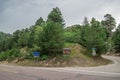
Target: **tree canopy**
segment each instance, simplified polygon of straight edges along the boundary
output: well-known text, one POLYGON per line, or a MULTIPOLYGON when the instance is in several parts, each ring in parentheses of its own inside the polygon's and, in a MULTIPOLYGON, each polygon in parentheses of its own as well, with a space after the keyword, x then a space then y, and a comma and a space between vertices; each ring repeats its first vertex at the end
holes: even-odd
POLYGON ((110 49, 111 46, 116 50, 116 52, 120 52, 120 24, 117 28, 115 32, 112 32, 112 30, 116 27, 116 23, 115 19, 111 14, 107 14, 104 16, 104 20, 100 21, 96 20, 96 18, 92 18, 89 22, 87 17, 84 18, 83 23, 84 24, 77 24, 70 26, 65 27, 65 22, 63 18, 62 14, 59 8, 57 6, 55 9, 54 7, 48 15, 46 21, 41 17, 36 20, 35 24, 31 26, 28 28, 20 30, 16 30, 13 34, 9 34, 1 32, 0 33, 0 52, 2 56, 2 59, 7 59, 9 55, 10 55, 10 58, 13 58, 21 56, 22 52, 23 53, 27 54, 24 56, 30 57, 34 51, 38 51, 42 53, 41 55, 48 55, 50 56, 61 55, 64 47, 65 43, 78 43, 84 47, 87 51, 87 53, 91 53, 92 49, 91 51, 92 48, 96 48, 97 55, 99 56, 107 51, 107 49, 110 49), (23 50, 26 49, 26 51, 23 50), (13 56, 11 56, 11 55, 15 55, 13 56), (5 55, 2 54, 4 53, 5 55), (108 45, 112 45, 110 46, 108 45), (5 56, 6 55, 8 56, 5 56))
POLYGON ((64 42, 63 37, 64 39, 63 33, 64 21, 62 17, 62 15, 58 7, 54 8, 53 9, 49 14, 48 17, 46 24, 47 24, 45 28, 43 30, 42 36, 41 40, 42 40, 41 46, 42 52, 48 54, 52 55, 53 53, 53 55, 58 53, 62 53, 62 49, 64 45, 64 42))

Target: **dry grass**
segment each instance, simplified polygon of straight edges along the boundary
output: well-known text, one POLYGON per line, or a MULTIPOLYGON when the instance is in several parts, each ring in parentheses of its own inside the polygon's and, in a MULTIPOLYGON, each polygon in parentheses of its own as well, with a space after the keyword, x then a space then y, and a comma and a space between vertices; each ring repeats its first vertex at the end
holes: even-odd
POLYGON ((66 42, 65 47, 70 48, 71 48, 71 54, 67 56, 59 56, 59 55, 55 57, 53 57, 47 60, 42 61, 30 60, 19 61, 18 63, 14 63, 14 61, 10 63, 17 65, 28 66, 33 66, 48 67, 75 67, 82 66, 80 67, 94 66, 105 65, 111 63, 111 61, 109 60, 104 59, 100 57, 99 58, 95 58, 89 57, 83 54, 82 52, 86 50, 80 45, 75 43, 67 43, 66 42))
POLYGON ((89 57, 85 55, 82 53, 85 49, 80 45, 75 43, 66 43, 65 47, 70 48, 71 48, 71 54, 67 56, 59 56, 59 55, 48 60, 42 61, 27 60, 22 61, 17 63, 18 65, 22 65, 25 66, 23 65, 27 66, 25 65, 30 66, 35 66, 50 67, 67 67, 80 66, 85 67, 90 66, 94 66, 105 65, 111 63, 111 61, 109 60, 104 59, 100 57, 99 58, 95 58, 89 57))

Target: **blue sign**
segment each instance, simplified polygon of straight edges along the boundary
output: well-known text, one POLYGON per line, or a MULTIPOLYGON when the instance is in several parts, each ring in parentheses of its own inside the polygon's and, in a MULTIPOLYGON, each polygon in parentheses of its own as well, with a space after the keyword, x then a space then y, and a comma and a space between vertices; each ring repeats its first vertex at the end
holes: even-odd
POLYGON ((38 57, 40 56, 40 52, 33 52, 33 56, 38 57))

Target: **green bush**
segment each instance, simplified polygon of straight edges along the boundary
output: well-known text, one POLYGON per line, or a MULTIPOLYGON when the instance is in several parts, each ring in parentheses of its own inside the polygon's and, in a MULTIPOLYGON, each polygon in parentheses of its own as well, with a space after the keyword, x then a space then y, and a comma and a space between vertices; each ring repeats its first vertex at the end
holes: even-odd
POLYGON ((93 25, 85 27, 84 26, 83 30, 80 40, 80 44, 85 47, 88 51, 88 53, 91 53, 92 49, 92 48, 96 48, 97 57, 98 56, 99 56, 103 53, 107 51, 106 43, 107 39, 107 34, 106 29, 101 26, 99 26, 101 25, 96 22, 98 21, 93 22, 98 25, 91 24, 93 25))
POLYGON ((120 27, 119 29, 120 25, 118 28, 114 33, 112 39, 114 46, 114 50, 115 48, 116 53, 120 53, 120 27))
POLYGON ((14 60, 16 58, 18 58, 22 56, 19 49, 18 49, 12 48, 14 49, 8 50, 6 51, 1 53, 0 55, 0 59, 1 61, 4 60, 9 60, 7 61, 14 60))
POLYGON ((71 59, 70 55, 64 55, 63 58, 64 56, 64 60, 70 60, 71 59))
POLYGON ((7 59, 10 60, 15 60, 13 59, 18 58, 22 56, 20 53, 20 50, 18 49, 12 48, 14 49, 12 49, 9 51, 7 59))
POLYGON ((48 56, 46 55, 41 55, 40 59, 43 60, 47 60, 48 58, 48 56))
POLYGON ((1 52, 0 55, 0 61, 3 61, 7 59, 8 51, 4 52, 1 52))
POLYGON ((29 55, 26 55, 26 59, 30 59, 33 60, 34 59, 33 52, 32 53, 31 51, 29 55))

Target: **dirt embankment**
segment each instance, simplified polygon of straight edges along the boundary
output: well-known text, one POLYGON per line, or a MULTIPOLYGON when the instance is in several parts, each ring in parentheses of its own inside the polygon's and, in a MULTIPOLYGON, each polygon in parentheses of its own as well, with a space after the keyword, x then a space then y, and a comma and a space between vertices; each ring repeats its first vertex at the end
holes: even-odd
POLYGON ((77 44, 73 44, 68 43, 65 47, 69 47, 71 50, 71 54, 69 55, 52 57, 52 58, 42 61, 40 61, 36 59, 34 60, 30 60, 26 59, 21 61, 17 61, 17 59, 9 63, 6 61, 5 61, 1 63, 10 64, 18 65, 29 66, 34 66, 49 67, 72 67, 76 66, 74 67, 78 66, 85 67, 90 66, 94 66, 105 65, 111 63, 111 61, 109 60, 104 59, 100 57, 94 58, 93 58, 86 56, 82 53, 84 49, 81 45, 77 44))

